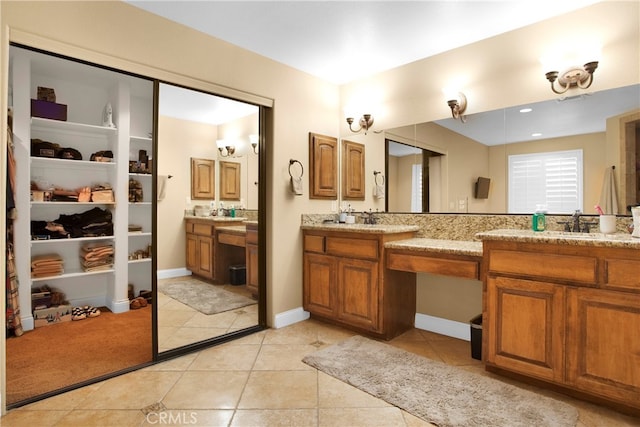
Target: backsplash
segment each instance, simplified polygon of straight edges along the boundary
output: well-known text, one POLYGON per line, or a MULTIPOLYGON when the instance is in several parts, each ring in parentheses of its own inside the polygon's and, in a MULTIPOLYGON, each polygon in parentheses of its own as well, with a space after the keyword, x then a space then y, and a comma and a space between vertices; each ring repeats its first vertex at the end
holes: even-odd
MULTIPOLYGON (((374 214, 378 224, 393 225, 416 225, 420 227, 416 237, 456 240, 480 240, 475 238, 476 233, 499 229, 531 229, 531 215, 469 214, 410 214, 376 213, 374 214)), ((329 213, 327 214, 302 214, 300 224, 305 225, 321 224, 324 220, 335 220, 337 215, 329 213)), ((564 225, 558 223, 568 221, 571 217, 567 215, 546 215, 546 230, 564 231, 564 225)), ((617 233, 628 233, 627 227, 631 222, 631 217, 617 217, 617 233)), ((584 216, 581 220, 595 224, 590 228, 594 232, 598 232, 598 216, 584 216)), ((362 218, 356 214, 356 222, 363 223, 362 218)))

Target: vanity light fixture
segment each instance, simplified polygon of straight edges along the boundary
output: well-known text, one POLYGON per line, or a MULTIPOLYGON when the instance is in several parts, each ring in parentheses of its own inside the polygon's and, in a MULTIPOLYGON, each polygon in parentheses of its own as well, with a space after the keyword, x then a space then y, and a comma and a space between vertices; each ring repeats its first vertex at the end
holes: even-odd
POLYGON ((370 114, 364 114, 359 120, 359 128, 355 130, 351 127, 354 121, 354 117, 347 117, 346 120, 349 126, 349 128, 352 132, 357 133, 363 130, 366 136, 368 130, 373 126, 374 120, 373 116, 370 114))
POLYGON ((466 110, 467 105, 467 101, 466 97, 462 92, 458 92, 457 98, 448 100, 447 103, 451 110, 452 116, 455 119, 460 119, 462 123, 466 123, 466 116, 463 114, 466 110))
POLYGON ((235 152, 235 146, 231 145, 225 140, 217 140, 216 143, 221 156, 223 157, 227 157, 232 156, 235 152))
POLYGON ((545 74, 546 78, 550 82, 552 91, 557 94, 563 94, 573 87, 577 87, 583 89, 589 88, 593 81, 593 74, 598 66, 598 61, 592 61, 587 63, 582 67, 571 67, 560 74, 558 71, 550 71, 545 74))
POLYGON ((258 154, 258 140, 259 138, 257 134, 249 134, 250 144, 253 150, 254 154, 258 154))

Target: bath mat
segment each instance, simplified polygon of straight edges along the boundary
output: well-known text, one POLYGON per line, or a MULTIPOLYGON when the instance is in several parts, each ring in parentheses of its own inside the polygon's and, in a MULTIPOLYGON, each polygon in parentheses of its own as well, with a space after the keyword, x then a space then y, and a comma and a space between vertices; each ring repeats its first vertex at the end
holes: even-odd
POLYGON ((578 411, 570 405, 479 374, 473 373, 399 349, 387 344, 355 335, 347 340, 315 352, 305 357, 303 362, 368 393, 440 427, 466 427, 479 426, 529 427, 534 426, 575 427, 578 417, 578 411))
POLYGON ((220 285, 214 285, 199 281, 191 281, 187 280, 178 282, 162 283, 158 284, 158 290, 174 299, 179 301, 204 314, 211 315, 258 303, 255 300, 223 289, 220 285))

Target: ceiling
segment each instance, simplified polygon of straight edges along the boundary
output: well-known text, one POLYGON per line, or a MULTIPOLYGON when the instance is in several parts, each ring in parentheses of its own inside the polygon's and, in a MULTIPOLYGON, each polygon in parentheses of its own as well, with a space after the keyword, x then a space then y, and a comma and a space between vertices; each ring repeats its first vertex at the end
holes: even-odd
POLYGON ((126 0, 132 5, 175 22, 179 23, 328 81, 341 84, 425 58, 535 23, 598 2, 594 0, 500 0, 486 1, 470 0, 383 1, 215 1, 126 0))

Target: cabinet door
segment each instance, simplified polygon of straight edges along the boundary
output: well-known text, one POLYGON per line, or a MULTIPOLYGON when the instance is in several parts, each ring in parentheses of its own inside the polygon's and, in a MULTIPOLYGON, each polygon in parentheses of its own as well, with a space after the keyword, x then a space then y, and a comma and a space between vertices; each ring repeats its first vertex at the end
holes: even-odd
POLYGON ((197 248, 198 250, 197 236, 193 234, 187 233, 186 236, 186 267, 195 274, 198 274, 198 255, 197 248))
POLYGON ((313 199, 337 199, 337 138, 310 133, 309 138, 310 168, 311 170, 309 178, 310 193, 309 197, 313 199))
POLYGON ((213 238, 209 237, 197 236, 197 248, 198 274, 208 278, 213 278, 213 263, 214 249, 213 238))
POLYGON ((488 319, 487 362, 514 371, 552 381, 562 381, 564 368, 564 336, 565 324, 564 287, 550 283, 497 276, 487 278, 487 305, 488 319))
POLYGON ((380 331, 379 299, 378 263, 366 260, 339 258, 338 265, 338 319, 347 323, 374 331, 380 331))
POLYGON ((233 162, 219 161, 220 169, 220 200, 235 200, 239 201, 241 198, 240 167, 240 163, 233 162))
POLYGON ((567 381, 578 389, 605 396, 631 405, 637 408, 640 403, 640 294, 606 291, 595 289, 579 288, 568 290, 567 357, 567 381))
POLYGON ((247 289, 251 291, 255 297, 258 293, 258 246, 251 244, 247 244, 245 249, 246 253, 246 271, 247 275, 246 280, 247 289))
POLYGON ((305 252, 304 256, 303 301, 303 305, 304 309, 312 313, 327 317, 335 317, 337 311, 336 297, 337 299, 336 286, 337 274, 336 259, 330 256, 305 252))
POLYGON ((196 200, 199 199, 215 199, 215 174, 214 176, 215 161, 211 159, 207 159, 191 158, 191 198, 196 200))
POLYGON ((342 143, 343 147, 342 154, 342 194, 344 199, 351 200, 365 200, 365 145, 354 142, 343 140, 342 143))

